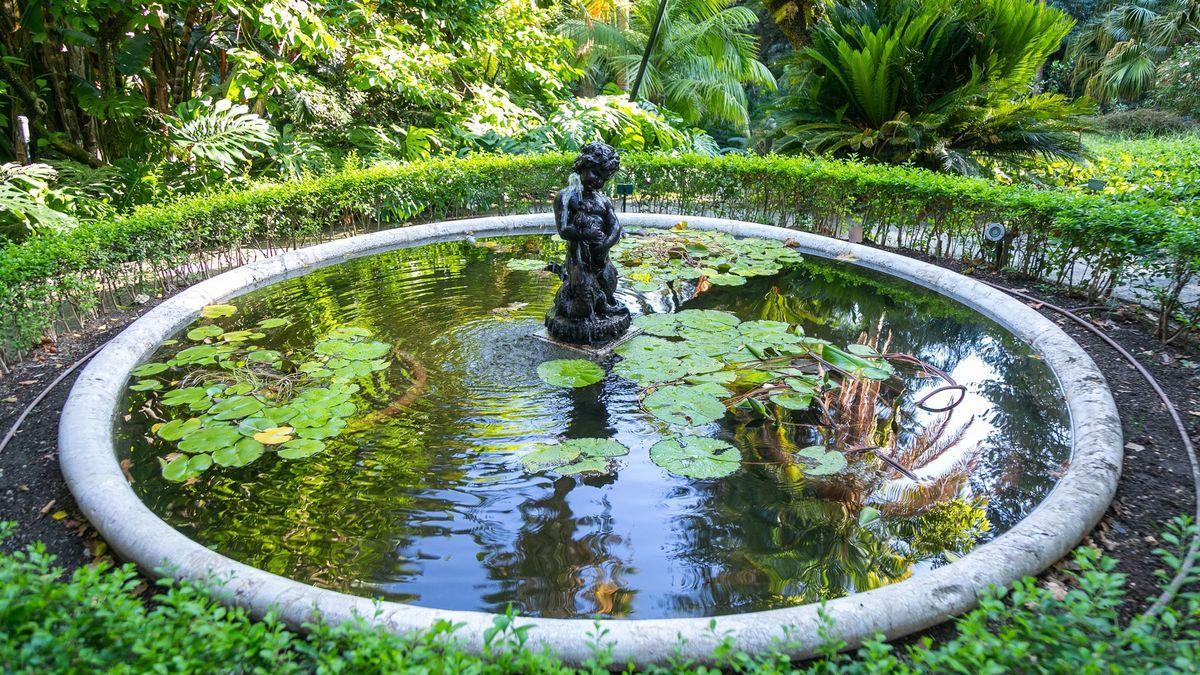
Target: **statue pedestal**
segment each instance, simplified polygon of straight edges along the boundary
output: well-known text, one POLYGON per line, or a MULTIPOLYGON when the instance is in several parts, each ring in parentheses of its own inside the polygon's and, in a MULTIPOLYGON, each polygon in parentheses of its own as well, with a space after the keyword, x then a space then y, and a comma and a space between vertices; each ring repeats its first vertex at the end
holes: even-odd
POLYGON ((533 338, 558 347, 578 352, 588 358, 597 359, 608 357, 615 349, 643 332, 641 328, 631 325, 624 335, 615 340, 603 345, 594 345, 576 344, 559 341, 551 337, 547 329, 543 328, 533 334, 533 338))

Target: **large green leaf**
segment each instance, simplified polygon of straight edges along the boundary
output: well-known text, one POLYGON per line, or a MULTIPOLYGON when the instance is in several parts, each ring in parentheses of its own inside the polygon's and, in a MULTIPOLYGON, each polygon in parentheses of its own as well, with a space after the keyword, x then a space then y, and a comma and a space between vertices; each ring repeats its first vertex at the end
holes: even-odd
POLYGON ((685 426, 694 426, 715 421, 724 416, 726 412, 725 404, 710 391, 698 385, 675 385, 661 388, 646 396, 641 402, 648 412, 667 423, 685 426))
POLYGON ((598 365, 591 361, 580 359, 561 359, 544 362, 537 367, 537 375, 546 383, 555 386, 578 388, 594 384, 602 380, 605 375, 604 370, 598 365))
POLYGON ((814 465, 806 469, 806 474, 820 476, 831 475, 839 472, 846 468, 847 463, 843 454, 837 451, 827 451, 823 446, 810 446, 796 452, 796 456, 814 465))
POLYGON ((733 474, 739 468, 742 457, 740 451, 735 447, 721 440, 696 436, 682 436, 657 442, 650 450, 650 458, 654 463, 672 473, 684 477, 699 479, 712 479, 724 477, 733 474))
POLYGON ((530 452, 521 457, 521 461, 527 471, 534 472, 557 468, 571 463, 578 459, 582 453, 581 447, 561 444, 546 444, 537 446, 530 452))

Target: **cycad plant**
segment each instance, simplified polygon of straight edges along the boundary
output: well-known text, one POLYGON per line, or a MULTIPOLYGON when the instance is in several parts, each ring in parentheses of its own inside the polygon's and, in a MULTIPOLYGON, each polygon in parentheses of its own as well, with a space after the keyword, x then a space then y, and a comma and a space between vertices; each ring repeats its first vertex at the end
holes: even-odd
POLYGON ((1084 23, 1069 45, 1067 59, 1072 67, 1072 84, 1100 102, 1131 101, 1138 99, 1152 87, 1159 66, 1180 44, 1200 40, 1200 0, 1134 0, 1113 4, 1084 23))
MULTIPOLYGON (((680 115, 687 123, 725 122, 745 130, 749 122, 746 86, 756 85, 774 89, 776 79, 758 58, 758 41, 752 30, 759 20, 753 11, 730 0, 671 0, 667 7, 657 41, 648 64, 640 95, 680 115)), ((576 52, 592 86, 600 89, 611 84, 625 91, 632 86, 656 16, 659 0, 591 0, 580 3, 577 16, 563 21, 558 30, 576 44, 576 52)))
POLYGON ((1073 21, 1060 11, 1033 0, 841 0, 829 6, 824 19, 813 29, 811 45, 798 52, 789 70, 790 88, 778 104, 782 151, 830 153, 889 163, 911 163, 956 173, 977 174, 990 167, 1016 167, 1035 157, 1077 157, 1081 151, 1079 133, 1092 104, 1049 93, 1034 93, 1037 72, 1071 29, 1073 21))

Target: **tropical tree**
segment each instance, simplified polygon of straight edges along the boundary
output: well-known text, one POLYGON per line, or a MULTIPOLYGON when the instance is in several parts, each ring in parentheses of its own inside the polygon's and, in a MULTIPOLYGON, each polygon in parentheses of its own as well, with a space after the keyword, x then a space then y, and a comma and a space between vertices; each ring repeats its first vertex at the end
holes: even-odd
POLYGON ((1069 44, 1067 59, 1072 67, 1072 84, 1102 103, 1137 100, 1153 87, 1159 67, 1180 45, 1200 40, 1200 0, 1132 0, 1111 5, 1085 22, 1069 44))
MULTIPOLYGON (((752 30, 758 19, 752 10, 731 0, 674 0, 668 4, 639 94, 682 116, 687 123, 725 122, 744 129, 750 124, 746 86, 755 85, 773 89, 776 79, 758 59, 758 42, 752 30)), ((609 85, 625 91, 632 86, 657 15, 659 0, 590 0, 579 7, 579 16, 563 20, 558 30, 574 42, 580 65, 587 70, 588 85, 596 89, 609 85)))
POLYGON ((782 138, 779 150, 843 154, 878 162, 911 163, 956 173, 978 174, 990 166, 1014 166, 1038 156, 1078 157, 1082 149, 1078 134, 1092 105, 1086 101, 1071 101, 1060 95, 1033 91, 1040 69, 1070 30, 1074 22, 1062 12, 1032 0, 844 0, 828 6, 825 17, 813 28, 811 45, 798 52, 789 68, 789 89, 776 107, 782 138))

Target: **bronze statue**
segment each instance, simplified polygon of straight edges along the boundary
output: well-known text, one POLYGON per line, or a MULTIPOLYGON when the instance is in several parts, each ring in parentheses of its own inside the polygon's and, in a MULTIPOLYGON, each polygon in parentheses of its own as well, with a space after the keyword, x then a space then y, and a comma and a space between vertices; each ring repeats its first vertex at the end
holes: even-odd
POLYGON ((566 264, 557 270, 563 281, 545 321, 549 335, 559 341, 585 345, 601 345, 617 339, 627 331, 631 322, 630 311, 616 301, 617 273, 609 258, 609 251, 620 239, 622 232, 612 202, 602 191, 603 185, 619 170, 619 157, 613 148, 601 142, 592 142, 583 147, 574 164, 574 170, 567 188, 559 192, 553 205, 557 232, 567 244, 566 264))

